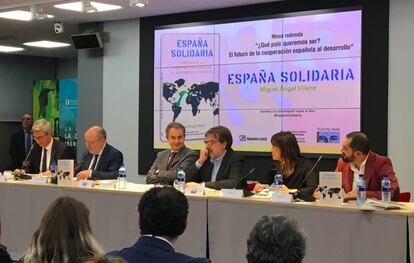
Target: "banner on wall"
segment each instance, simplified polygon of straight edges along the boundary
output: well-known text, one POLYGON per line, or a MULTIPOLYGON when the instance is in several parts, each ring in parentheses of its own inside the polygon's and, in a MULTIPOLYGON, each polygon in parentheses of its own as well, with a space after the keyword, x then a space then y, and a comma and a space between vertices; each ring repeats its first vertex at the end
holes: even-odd
POLYGON ((42 80, 34 81, 33 92, 33 120, 35 121, 42 118, 48 120, 52 127, 52 131, 53 137, 63 142, 72 148, 76 153, 77 137, 77 114, 78 110, 77 89, 77 79, 66 79, 64 80, 42 80))
POLYGON ((77 146, 77 118, 78 110, 77 87, 77 79, 67 79, 65 80, 59 80, 59 106, 60 110, 59 127, 59 133, 61 140, 65 142, 68 146, 75 147, 77 146))
POLYGON ((35 121, 43 118, 49 121, 52 127, 52 131, 53 137, 58 137, 59 127, 59 88, 57 80, 39 80, 34 82, 33 95, 33 120, 35 121))

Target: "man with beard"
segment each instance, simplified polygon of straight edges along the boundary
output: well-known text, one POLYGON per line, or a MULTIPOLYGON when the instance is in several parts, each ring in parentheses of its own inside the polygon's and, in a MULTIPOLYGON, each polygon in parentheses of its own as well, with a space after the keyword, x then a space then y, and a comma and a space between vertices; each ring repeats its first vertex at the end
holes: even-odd
POLYGON ((240 179, 243 175, 244 158, 232 150, 231 146, 233 141, 231 133, 229 129, 223 126, 217 126, 208 130, 205 134, 205 147, 200 151, 199 158, 192 166, 192 171, 188 173, 187 180, 188 181, 187 186, 197 187, 201 185, 218 190, 225 188, 241 188, 245 182, 240 182, 240 179))
POLYGON ((352 198, 357 196, 356 184, 358 179, 358 175, 362 173, 366 184, 366 194, 368 198, 375 198, 381 200, 381 183, 383 176, 387 175, 391 182, 391 192, 392 200, 398 201, 399 197, 399 184, 394 172, 391 160, 387 157, 379 155, 370 150, 368 138, 363 132, 352 132, 347 134, 342 143, 342 158, 338 159, 336 170, 338 172, 342 172, 342 185, 346 195, 345 197, 352 198))

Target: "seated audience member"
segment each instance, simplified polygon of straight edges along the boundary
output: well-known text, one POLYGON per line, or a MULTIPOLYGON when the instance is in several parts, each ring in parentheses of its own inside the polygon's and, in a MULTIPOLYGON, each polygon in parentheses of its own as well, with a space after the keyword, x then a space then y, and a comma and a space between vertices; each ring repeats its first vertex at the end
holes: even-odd
MULTIPOLYGON (((49 167, 52 162, 57 163, 57 160, 62 159, 74 159, 74 155, 67 146, 67 145, 52 138, 52 131, 50 123, 44 119, 38 119, 33 125, 32 130, 32 134, 34 139, 36 143, 34 144, 30 154, 27 159, 27 163, 23 164, 26 172, 37 174, 38 173, 43 173, 49 171, 49 167)), ((14 171, 15 174, 23 172, 18 169, 14 171)))
POLYGON ((170 147, 170 149, 159 152, 155 160, 148 173, 146 182, 149 184, 167 184, 172 185, 177 176, 178 169, 182 166, 187 175, 191 167, 196 160, 197 160, 198 154, 185 146, 185 127, 181 123, 173 122, 166 126, 166 137, 170 147))
MULTIPOLYGON (((315 170, 314 170, 309 174, 313 166, 312 162, 308 159, 301 155, 300 149, 296 139, 295 135, 290 132, 280 132, 275 134, 271 137, 272 151, 272 159, 276 161, 274 168, 268 172, 262 180, 261 183, 267 184, 271 185, 274 181, 275 172, 280 172, 283 177, 283 187, 282 191, 285 193, 296 192, 297 189, 298 197, 307 200, 313 200, 312 195, 318 186, 318 176, 315 170)), ((260 184, 256 184, 254 191, 259 191, 264 187, 260 184)))
POLYGON ((392 200, 399 201, 399 184, 392 166, 391 160, 387 157, 379 155, 370 150, 370 147, 368 138, 363 132, 352 132, 347 134, 342 143, 342 158, 338 159, 336 170, 338 172, 342 172, 342 185, 347 197, 350 198, 355 198, 357 193, 356 188, 356 183, 360 173, 362 174, 366 184, 366 194, 368 198, 374 198, 381 199, 381 182, 384 175, 388 175, 391 182, 391 192, 392 200))
POLYGON ((206 187, 219 190, 223 188, 239 188, 246 183, 244 179, 242 183, 240 180, 243 175, 244 158, 237 153, 231 148, 233 140, 232 135, 229 129, 223 126, 217 126, 208 130, 205 134, 205 147, 200 151, 199 158, 192 166, 192 170, 187 175, 187 186, 192 186, 197 187, 203 182, 206 187))
POLYGON ((138 207, 139 219, 139 224, 141 235, 137 242, 133 246, 108 254, 112 256, 120 257, 130 262, 161 263, 182 263, 211 262, 207 259, 201 258, 194 258, 174 251, 174 243, 185 230, 187 224, 188 208, 189 210, 188 202, 184 194, 171 187, 156 187, 147 191, 140 199, 138 207))
POLYGON ((9 150, 9 154, 12 160, 11 169, 17 169, 21 168, 26 157, 29 152, 31 147, 33 143, 32 128, 32 116, 26 113, 22 116, 21 127, 17 130, 12 133, 10 141, 9 150))
POLYGON ((85 142, 88 152, 83 158, 78 165, 75 170, 78 180, 85 179, 99 180, 110 179, 116 179, 118 176, 118 171, 123 162, 123 154, 118 150, 109 144, 107 142, 107 135, 104 128, 97 126, 93 126, 86 131, 84 137, 85 142))
POLYGON ((246 256, 248 263, 302 263, 306 250, 306 241, 304 236, 298 228, 296 221, 295 221, 284 216, 263 216, 255 225, 251 231, 247 243, 247 252, 246 256))
POLYGON ((39 227, 35 232, 23 260, 24 263, 51 263, 59 262, 63 263, 70 262, 83 262, 89 258, 104 254, 102 249, 93 236, 89 221, 89 210, 84 204, 77 200, 68 196, 64 196, 57 199, 50 205, 44 214, 39 227))
MULTIPOLYGON (((0 244, 0 262, 3 263, 11 263, 12 261, 9 254, 8 255, 7 249, 6 247, 0 244)), ((1 235, 1 221, 0 223, 0 237, 1 235)))

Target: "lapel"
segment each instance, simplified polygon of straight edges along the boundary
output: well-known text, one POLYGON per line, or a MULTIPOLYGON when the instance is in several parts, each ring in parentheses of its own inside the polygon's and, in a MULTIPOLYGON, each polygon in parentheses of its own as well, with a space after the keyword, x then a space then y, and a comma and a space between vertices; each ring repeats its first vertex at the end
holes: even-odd
POLYGON ((106 144, 99 159, 99 161, 96 166, 95 170, 100 171, 100 169, 103 163, 106 163, 105 159, 107 155, 108 150, 109 152, 109 148, 108 144, 106 144))
MULTIPOLYGON (((173 167, 177 165, 177 164, 182 158, 185 154, 186 150, 186 146, 183 146, 176 155, 173 161, 172 166, 173 167)), ((169 154, 168 158, 171 154, 171 150, 170 149, 169 154)), ((167 158, 167 162, 168 164, 168 160, 167 158)))
POLYGON ((371 179, 374 175, 375 169, 374 165, 375 163, 376 157, 375 153, 374 153, 370 151, 369 154, 368 158, 365 165, 364 174, 364 179, 366 183, 366 184, 367 189, 369 184, 371 180, 371 179))
POLYGON ((55 158, 57 153, 55 152, 57 151, 56 147, 57 149, 56 144, 57 143, 52 137, 52 144, 51 153, 49 166, 50 164, 53 161, 51 160, 56 160, 56 158, 55 158))
POLYGON ((345 192, 348 192, 352 190, 353 178, 353 172, 351 168, 350 163, 347 163, 343 162, 342 175, 342 181, 343 187, 345 192))

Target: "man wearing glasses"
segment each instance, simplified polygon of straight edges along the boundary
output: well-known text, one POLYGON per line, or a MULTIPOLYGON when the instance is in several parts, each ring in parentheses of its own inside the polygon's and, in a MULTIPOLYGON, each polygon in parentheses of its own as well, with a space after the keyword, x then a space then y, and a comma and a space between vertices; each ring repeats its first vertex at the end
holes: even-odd
POLYGON ((11 169, 17 169, 21 167, 25 158, 29 152, 31 147, 33 143, 33 138, 31 128, 32 130, 32 116, 29 114, 24 114, 22 118, 21 124, 21 128, 20 128, 14 132, 11 137, 9 149, 9 154, 12 160, 11 169))
POLYGON ((166 137, 170 147, 170 149, 159 152, 156 159, 150 169, 148 173, 146 182, 149 184, 167 184, 172 185, 177 176, 178 169, 182 167, 187 175, 198 156, 197 152, 190 149, 185 146, 185 127, 181 123, 173 122, 166 126, 166 137))
POLYGON ((35 142, 27 155, 27 160, 22 167, 24 170, 15 169, 15 175, 24 171, 35 174, 48 172, 51 162, 57 162, 58 159, 73 159, 74 157, 67 145, 52 138, 52 131, 50 123, 44 119, 39 119, 33 124, 32 131, 32 135, 35 142))
POLYGON ((229 129, 223 126, 217 126, 208 130, 205 134, 205 147, 200 151, 199 158, 192 167, 194 169, 187 176, 187 185, 197 187, 202 183, 206 187, 218 190, 225 188, 231 188, 240 187, 240 180, 243 175, 244 158, 232 150, 231 146, 233 141, 231 133, 229 129))
POLYGON ((85 179, 99 180, 108 179, 116 179, 118 175, 118 171, 123 162, 123 154, 115 148, 107 143, 107 138, 105 129, 98 126, 93 126, 86 131, 84 137, 85 142, 88 152, 79 163, 75 169, 76 176, 78 180, 85 179))

